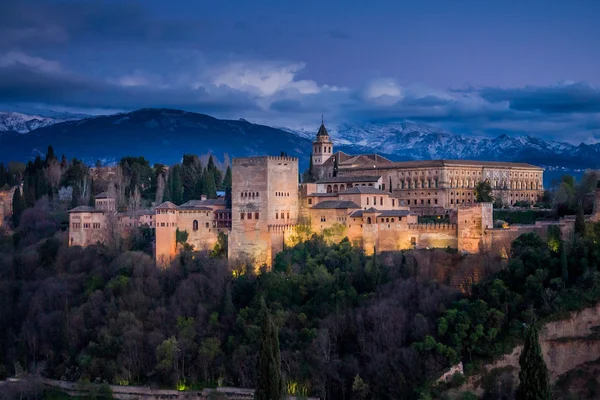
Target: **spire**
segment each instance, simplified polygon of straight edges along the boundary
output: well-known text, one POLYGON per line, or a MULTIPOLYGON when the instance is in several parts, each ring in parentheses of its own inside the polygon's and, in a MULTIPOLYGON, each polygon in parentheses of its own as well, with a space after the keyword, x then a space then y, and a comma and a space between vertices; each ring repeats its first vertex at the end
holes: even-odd
POLYGON ((322 115, 322 123, 318 131, 317 136, 317 137, 322 136, 329 136, 327 131, 324 125, 324 121, 323 114, 322 115))

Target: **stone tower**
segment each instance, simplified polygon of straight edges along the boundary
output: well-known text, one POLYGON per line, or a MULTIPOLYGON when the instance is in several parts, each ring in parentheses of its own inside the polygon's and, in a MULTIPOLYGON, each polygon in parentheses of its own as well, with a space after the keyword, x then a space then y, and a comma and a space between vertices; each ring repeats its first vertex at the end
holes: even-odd
POLYGON ((280 157, 267 156, 263 157, 237 158, 232 160, 232 226, 228 245, 229 259, 246 261, 257 267, 265 264, 270 266, 276 253, 282 249, 285 236, 296 225, 298 216, 298 159, 291 157, 280 157))
POLYGON ((317 133, 315 141, 313 141, 312 158, 313 166, 320 166, 324 164, 333 154, 333 144, 330 139, 329 135, 326 129, 322 119, 322 123, 317 133))
POLYGON ((171 202, 166 201, 155 208, 156 214, 155 218, 156 224, 156 243, 155 256, 157 266, 166 267, 171 263, 176 254, 177 245, 176 241, 177 221, 177 206, 171 202))

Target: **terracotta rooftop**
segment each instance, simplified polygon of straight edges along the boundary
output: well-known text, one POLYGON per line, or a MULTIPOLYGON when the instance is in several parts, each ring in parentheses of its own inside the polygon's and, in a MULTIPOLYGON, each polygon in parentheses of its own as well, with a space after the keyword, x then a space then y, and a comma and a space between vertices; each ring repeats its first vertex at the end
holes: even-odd
POLYGON ((154 208, 159 209, 177 209, 177 206, 173 203, 169 201, 166 201, 154 208))
POLYGON ((392 162, 363 167, 358 166, 351 169, 388 169, 411 168, 428 168, 452 166, 474 166, 479 167, 518 168, 522 168, 542 170, 542 168, 527 163, 509 162, 486 161, 472 160, 447 160, 442 159, 438 160, 419 160, 396 162, 392 162))
POLYGON ((312 207, 314 209, 348 209, 353 208, 351 209, 361 208, 356 203, 352 201, 331 200, 323 201, 312 207))
POLYGON ((388 195, 391 193, 376 188, 371 186, 355 186, 345 191, 340 193, 341 194, 384 194, 388 195))
POLYGON ((178 205, 178 209, 183 210, 195 209, 196 210, 212 210, 211 206, 218 206, 226 204, 224 198, 220 198, 218 199, 195 200, 191 200, 179 206, 178 205))
POLYGON ((105 211, 96 209, 94 207, 88 206, 79 206, 69 210, 69 213, 102 213, 105 211))
POLYGON ((342 183, 365 182, 377 182, 382 176, 377 176, 341 176, 322 179, 314 183, 320 184, 327 183, 342 183))
POLYGON ((113 198, 115 197, 107 192, 103 192, 93 197, 96 199, 113 198))

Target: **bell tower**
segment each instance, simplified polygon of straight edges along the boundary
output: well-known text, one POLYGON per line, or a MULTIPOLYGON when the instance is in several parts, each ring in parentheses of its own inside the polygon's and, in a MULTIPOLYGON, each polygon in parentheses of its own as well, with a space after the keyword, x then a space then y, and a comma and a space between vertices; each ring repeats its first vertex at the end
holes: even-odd
POLYGON ((316 138, 313 142, 312 155, 312 160, 313 166, 319 166, 325 163, 333 154, 333 144, 330 140, 329 135, 324 125, 323 115, 322 117, 322 123, 317 133, 316 138))

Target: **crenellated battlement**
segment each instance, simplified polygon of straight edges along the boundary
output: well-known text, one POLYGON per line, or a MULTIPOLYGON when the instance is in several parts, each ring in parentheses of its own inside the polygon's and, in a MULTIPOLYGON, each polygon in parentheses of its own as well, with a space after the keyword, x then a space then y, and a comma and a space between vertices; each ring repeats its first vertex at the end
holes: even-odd
POLYGON ((295 224, 281 224, 271 225, 272 224, 268 225, 268 232, 272 233, 273 232, 290 232, 294 230, 299 225, 295 224))
POLYGON ((439 223, 431 222, 433 223, 426 223, 408 224, 408 230, 414 230, 443 231, 456 231, 458 228, 457 224, 451 223, 447 223, 443 222, 439 223))
POLYGON ((232 164, 236 165, 240 165, 244 164, 249 165, 261 165, 266 164, 270 161, 291 162, 298 162, 298 158, 294 157, 282 156, 259 156, 255 157, 232 158, 232 164))

